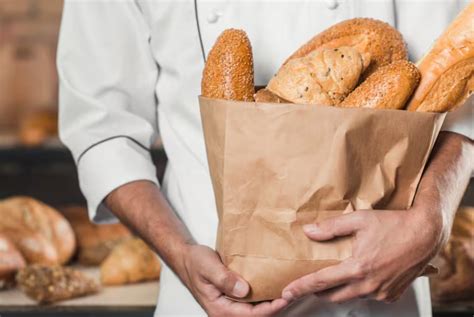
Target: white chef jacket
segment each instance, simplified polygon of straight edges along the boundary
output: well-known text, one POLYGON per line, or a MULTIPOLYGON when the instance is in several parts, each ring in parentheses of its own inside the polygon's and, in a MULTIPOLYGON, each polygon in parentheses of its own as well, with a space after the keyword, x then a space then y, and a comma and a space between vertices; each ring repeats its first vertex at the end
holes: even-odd
MULTIPOLYGON (((200 93, 200 83, 204 62, 203 55, 207 55, 219 33, 229 27, 245 29, 253 45, 256 85, 265 85, 281 64, 291 53, 315 34, 340 21, 355 17, 374 17, 394 25, 403 33, 413 60, 418 60, 468 1, 359 0, 295 1, 217 1, 167 0, 77 1, 65 1, 57 59, 60 82, 60 138, 70 149, 77 164, 81 189, 87 200, 90 217, 97 222, 107 222, 115 220, 102 202, 106 195, 119 186, 135 180, 148 180, 158 184, 149 151, 159 132, 169 159, 162 188, 170 203, 198 242, 212 247, 215 243, 217 223, 217 216, 208 168, 197 97, 200 93)), ((304 316, 431 316, 430 298, 427 279, 419 277, 398 303, 388 305, 372 301, 357 300, 342 305, 326 304, 309 297, 293 305, 283 315, 304 316)), ((166 266, 161 275, 161 289, 155 316, 200 316, 205 314, 188 291, 166 266)), ((449 115, 449 129, 472 137, 473 108, 471 102, 454 115, 449 115)))

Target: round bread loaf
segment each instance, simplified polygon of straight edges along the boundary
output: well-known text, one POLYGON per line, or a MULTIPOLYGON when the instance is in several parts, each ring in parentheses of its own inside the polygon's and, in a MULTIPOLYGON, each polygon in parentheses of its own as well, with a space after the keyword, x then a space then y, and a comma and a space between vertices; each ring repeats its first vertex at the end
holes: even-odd
POLYGON ((66 219, 57 211, 51 207, 33 198, 29 197, 17 196, 0 201, 0 232, 5 232, 8 236, 12 236, 12 239, 23 252, 29 253, 24 255, 29 263, 55 263, 55 257, 58 263, 63 264, 67 262, 73 254, 75 250, 75 237, 72 228, 66 219), (37 249, 37 244, 45 247, 43 254, 37 249), (55 252, 51 252, 47 246, 49 242, 54 248, 55 252), (41 235, 42 239, 37 238, 41 235))
POLYGON ((210 98, 231 100, 244 101, 253 101, 253 97, 255 92, 254 85, 254 75, 252 50, 250 42, 245 32, 241 30, 233 29, 226 29, 217 39, 207 58, 203 73, 201 87, 201 92, 202 96, 210 98))
POLYGON ((337 48, 343 46, 351 46, 357 49, 360 53, 370 55, 371 62, 363 74, 361 79, 364 79, 380 67, 387 65, 395 61, 408 59, 408 54, 404 40, 400 32, 388 24, 379 20, 368 18, 355 18, 341 22, 330 27, 317 35, 310 40, 289 57, 285 64, 290 60, 304 56, 318 48, 337 48))
POLYGON ((382 109, 404 109, 407 102, 420 81, 420 73, 415 65, 405 60, 401 60, 385 66, 378 69, 372 74, 350 94, 347 97, 339 106, 342 107, 356 107, 382 109))
POLYGON ((14 278, 17 271, 25 266, 25 261, 23 257, 17 248, 13 244, 7 236, 3 234, 0 234, 0 291, 2 288, 6 288, 14 284, 14 278))

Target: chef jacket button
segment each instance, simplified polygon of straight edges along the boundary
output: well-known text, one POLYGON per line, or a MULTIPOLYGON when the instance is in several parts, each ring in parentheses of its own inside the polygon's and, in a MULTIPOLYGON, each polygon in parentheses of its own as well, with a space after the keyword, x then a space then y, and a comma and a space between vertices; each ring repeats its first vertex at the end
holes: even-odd
POLYGON ((215 23, 218 21, 222 14, 221 13, 217 11, 214 11, 210 13, 207 18, 208 23, 214 24, 215 23))
POLYGON ((330 10, 335 10, 339 5, 338 1, 336 0, 325 0, 327 8, 330 10))

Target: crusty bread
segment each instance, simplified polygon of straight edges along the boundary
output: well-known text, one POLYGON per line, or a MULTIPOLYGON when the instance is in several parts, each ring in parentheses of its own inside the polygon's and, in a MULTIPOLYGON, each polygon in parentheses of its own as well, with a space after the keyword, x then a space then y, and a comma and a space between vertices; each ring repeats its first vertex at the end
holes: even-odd
POLYGON ((408 106, 408 110, 413 111, 420 111, 443 112, 452 110, 463 104, 474 91, 474 2, 471 2, 458 16, 438 39, 430 50, 417 65, 421 72, 422 76, 420 84, 408 106))
POLYGON ((357 84, 367 62, 367 58, 364 58, 355 48, 349 47, 341 47, 333 49, 325 48, 315 50, 304 56, 299 58, 295 58, 283 65, 275 76, 270 81, 267 86, 267 89, 281 98, 294 103, 324 105, 338 105, 352 91, 357 84))
POLYGON ((78 252, 78 261, 84 265, 99 265, 109 254, 114 247, 121 242, 132 237, 131 232, 123 225, 119 223, 115 224, 104 224, 98 225, 94 224, 89 220, 86 208, 79 206, 69 206, 60 209, 73 228, 76 237, 78 252))
POLYGON ((25 266, 25 261, 18 249, 17 249, 6 235, 0 234, 0 290, 4 288, 8 288, 14 284, 14 278, 17 271, 25 266))
POLYGON ((416 66, 409 62, 404 60, 400 60, 380 68, 373 73, 348 96, 339 106, 344 107, 356 107, 382 109, 403 109, 414 90, 417 86, 420 80, 420 74, 416 66))
POLYGON ((432 297, 435 302, 447 302, 467 300, 472 300, 474 292, 474 249, 471 247, 474 239, 474 207, 461 207, 456 214, 450 239, 446 245, 435 259, 435 263, 440 267, 440 274, 431 277, 430 282, 432 297))
POLYGON ((295 58, 299 58, 319 48, 335 48, 343 46, 350 46, 355 48, 363 54, 368 54, 371 58, 371 62, 362 76, 363 80, 381 66, 387 65, 395 61, 408 59, 408 53, 402 36, 395 28, 384 22, 378 20, 367 18, 355 18, 341 22, 330 27, 324 31, 318 34, 301 47, 288 58, 287 62, 295 58))
POLYGON ((290 103, 290 102, 281 98, 264 87, 263 89, 259 89, 254 96, 255 101, 257 102, 264 103, 290 103))
POLYGON ((48 266, 44 265, 34 264, 21 269, 16 276, 16 280, 20 289, 29 297, 42 304, 46 304, 82 296, 95 293, 99 290, 98 284, 91 278, 79 271, 68 267, 62 267, 58 265, 48 266))
POLYGON ((58 115, 57 111, 47 110, 43 110, 41 111, 37 111, 30 113, 25 114, 20 120, 18 133, 20 142, 24 145, 31 146, 37 146, 43 144, 48 138, 53 136, 57 136, 58 132, 58 115))
POLYGON ((101 280, 104 285, 114 285, 125 284, 158 279, 160 275, 160 263, 155 253, 141 240, 136 238, 125 241, 115 247, 110 254, 101 265, 100 269, 101 273, 101 280))
POLYGON ((17 196, 0 201, 0 231, 8 235, 21 251, 29 263, 65 263, 70 259, 74 252, 75 248, 75 238, 71 227, 67 220, 57 211, 51 207, 33 198, 29 197, 17 196), (55 248, 52 252, 48 245, 50 244, 55 248), (42 251, 36 248, 38 246, 44 246, 42 251))
POLYGON ((253 97, 255 92, 254 85, 254 75, 252 50, 250 42, 245 32, 241 30, 231 29, 226 29, 217 39, 207 58, 202 78, 201 89, 202 96, 211 98, 244 101, 253 101, 253 97))

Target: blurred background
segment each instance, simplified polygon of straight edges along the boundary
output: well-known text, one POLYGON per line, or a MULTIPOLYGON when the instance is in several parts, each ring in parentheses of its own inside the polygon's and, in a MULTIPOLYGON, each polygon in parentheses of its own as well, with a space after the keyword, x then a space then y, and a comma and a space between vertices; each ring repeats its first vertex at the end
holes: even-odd
MULTIPOLYGON (((79 189, 74 162, 69 152, 60 142, 57 135, 58 97, 58 82, 55 64, 56 50, 62 10, 62 0, 0 0, 0 199, 21 195, 29 196, 57 208, 58 212, 63 212, 72 206, 80 209, 85 216, 85 201, 79 189)), ((107 288, 98 295, 67 301, 51 306, 39 306, 15 288, 0 292, 0 316, 110 316, 152 316, 159 286, 157 282, 125 289, 107 288)), ((442 274, 432 279, 432 293, 435 316, 473 316, 474 298, 474 209, 464 208, 457 220, 452 241, 436 260, 442 274)), ((152 153, 160 180, 166 164, 166 154, 158 144, 152 153)), ((463 200, 463 206, 474 206, 474 187, 472 181, 463 200)), ((83 265, 80 253, 72 257, 72 265, 83 265)), ((94 276, 98 276, 98 267, 84 269, 94 276)), ((110 247, 110 236, 103 241, 110 247)), ((92 230, 102 230, 90 223, 92 230)))

